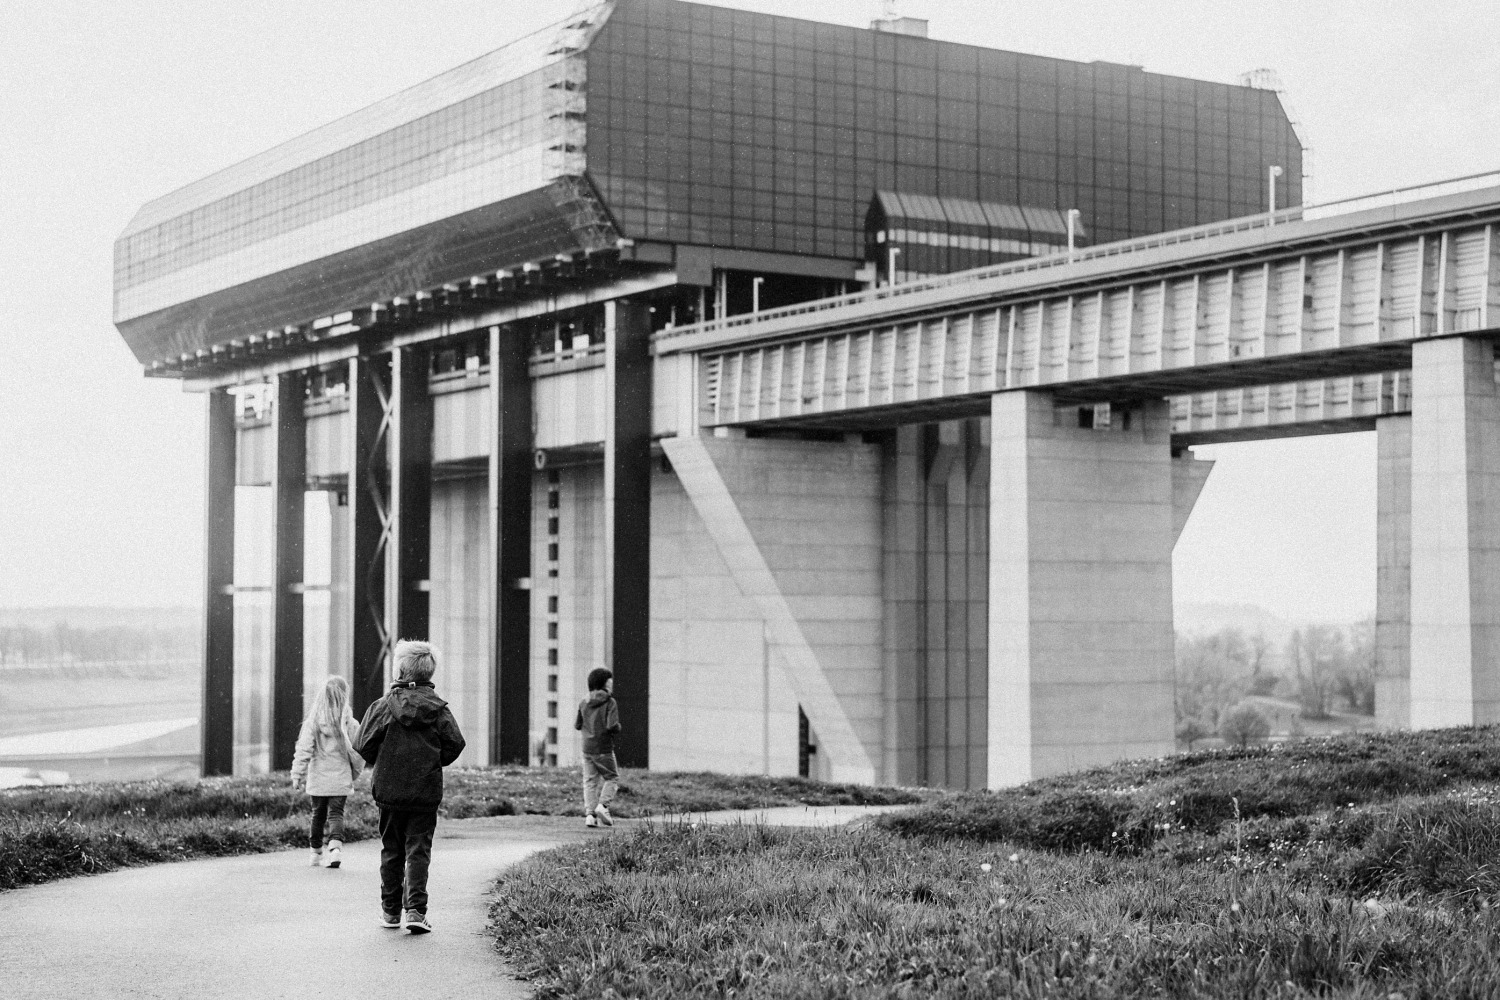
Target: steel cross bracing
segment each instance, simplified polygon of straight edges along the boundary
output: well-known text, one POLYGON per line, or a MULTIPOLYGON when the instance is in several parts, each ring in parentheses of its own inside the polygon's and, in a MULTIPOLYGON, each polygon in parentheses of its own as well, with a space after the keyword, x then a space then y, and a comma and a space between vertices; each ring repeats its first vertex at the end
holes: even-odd
POLYGON ((371 359, 364 367, 365 384, 373 391, 380 414, 379 422, 371 440, 356 445, 368 448, 360 464, 365 470, 362 488, 378 520, 379 533, 368 561, 360 568, 365 580, 365 611, 379 641, 379 662, 370 668, 373 675, 384 676, 392 649, 391 634, 386 613, 390 604, 389 585, 394 582, 387 566, 394 522, 388 447, 394 416, 395 402, 390 365, 371 359))
POLYGON ((657 338, 656 352, 696 354, 701 424, 848 424, 861 420, 925 419, 981 409, 988 394, 1015 388, 1048 388, 1060 402, 1104 402, 1179 395, 1178 413, 1231 412, 1274 423, 1276 413, 1326 411, 1330 420, 1403 411, 1407 388, 1395 373, 1409 368, 1412 341, 1431 336, 1493 334, 1500 319, 1499 187, 1385 208, 1223 232, 1206 238, 1174 241, 1171 234, 1123 253, 1093 247, 1086 259, 939 279, 906 296, 857 295, 817 309, 789 310, 754 321, 683 328, 657 338))

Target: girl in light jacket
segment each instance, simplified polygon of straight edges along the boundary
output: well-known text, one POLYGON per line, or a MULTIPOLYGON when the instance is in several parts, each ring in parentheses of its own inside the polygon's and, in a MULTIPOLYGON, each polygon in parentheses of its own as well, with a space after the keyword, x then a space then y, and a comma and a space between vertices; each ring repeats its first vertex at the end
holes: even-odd
POLYGON ((291 778, 294 789, 305 788, 313 803, 310 834, 311 864, 316 867, 323 862, 326 823, 327 868, 340 867, 345 801, 365 763, 352 746, 358 728, 349 704, 349 685, 343 677, 332 675, 320 691, 301 727, 295 750, 291 778))

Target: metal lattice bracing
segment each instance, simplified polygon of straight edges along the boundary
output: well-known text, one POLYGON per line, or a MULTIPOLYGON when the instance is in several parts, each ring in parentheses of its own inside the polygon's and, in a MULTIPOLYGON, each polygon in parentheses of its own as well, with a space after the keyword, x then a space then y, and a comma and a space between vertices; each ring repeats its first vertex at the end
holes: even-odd
POLYGON ((389 669, 391 634, 387 612, 388 597, 386 584, 387 554, 391 540, 393 508, 391 503, 388 440, 394 414, 390 354, 379 354, 350 358, 349 389, 351 419, 348 500, 352 531, 349 575, 352 603, 351 672, 355 712, 360 713, 383 693, 389 669))

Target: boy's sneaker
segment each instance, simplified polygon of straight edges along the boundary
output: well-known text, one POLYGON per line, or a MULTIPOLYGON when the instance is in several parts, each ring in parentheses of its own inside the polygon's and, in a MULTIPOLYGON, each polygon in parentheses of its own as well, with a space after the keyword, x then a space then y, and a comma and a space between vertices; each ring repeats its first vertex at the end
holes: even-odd
POLYGON ((382 912, 381 926, 390 929, 399 929, 401 925, 401 914, 398 912, 382 912))
POLYGON ((604 826, 613 826, 613 819, 608 809, 602 802, 595 807, 594 813, 600 823, 604 826))
POLYGON ((585 817, 585 826, 589 828, 596 828, 599 824, 597 818, 592 814, 590 814, 585 817))
POLYGON ((431 932, 433 928, 427 920, 425 914, 412 910, 407 910, 405 916, 405 926, 410 934, 423 934, 431 932))
POLYGON ((339 847, 329 847, 327 854, 327 858, 326 867, 330 869, 336 869, 340 867, 341 861, 341 851, 339 847))
POLYGON ((310 849, 310 866, 315 867, 321 866, 322 858, 322 853, 320 849, 310 849))

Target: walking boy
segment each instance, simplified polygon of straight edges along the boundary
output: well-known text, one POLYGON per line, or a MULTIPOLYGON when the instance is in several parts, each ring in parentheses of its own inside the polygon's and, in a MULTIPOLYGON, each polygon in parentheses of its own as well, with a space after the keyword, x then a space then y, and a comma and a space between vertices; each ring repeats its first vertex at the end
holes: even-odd
POLYGON ((585 824, 589 827, 612 826, 613 821, 608 807, 618 788, 615 748, 616 737, 621 728, 617 703, 612 696, 613 680, 611 671, 596 667, 588 675, 589 697, 580 702, 574 728, 583 732, 583 773, 585 824))
POLYGON ((434 652, 429 643, 403 640, 396 645, 394 656, 397 678, 390 691, 367 709, 355 743, 356 750, 374 768, 371 792, 380 809, 382 926, 401 928, 403 904, 406 930, 415 935, 433 930, 426 917, 428 898, 426 887, 438 807, 443 797, 443 767, 454 762, 466 745, 447 703, 436 695, 431 680, 436 665, 434 652))

